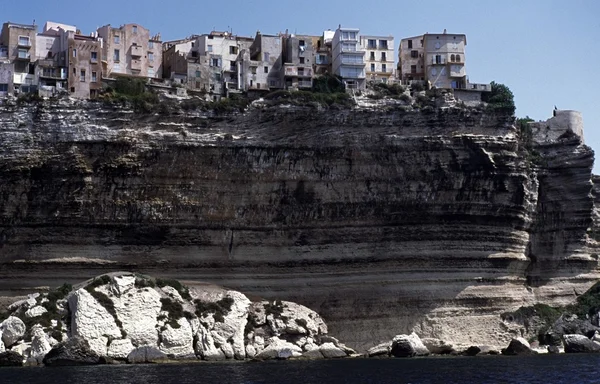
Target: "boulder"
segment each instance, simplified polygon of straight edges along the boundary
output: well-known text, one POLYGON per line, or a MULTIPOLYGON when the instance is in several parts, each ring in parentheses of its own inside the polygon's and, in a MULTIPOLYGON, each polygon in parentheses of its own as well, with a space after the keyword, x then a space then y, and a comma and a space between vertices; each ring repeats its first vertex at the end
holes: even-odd
POLYGON ((319 348, 319 350, 323 356, 323 357, 328 358, 338 358, 345 357, 347 356, 346 352, 345 352, 339 348, 333 343, 323 343, 319 348))
POLYGON ((565 353, 581 353, 600 352, 600 344, 595 342, 591 340, 585 336, 577 334, 568 334, 563 336, 563 340, 565 353))
POLYGON ((264 360, 275 359, 288 359, 292 357, 298 357, 302 356, 302 349, 296 345, 283 340, 278 339, 277 337, 270 338, 270 342, 266 348, 256 355, 256 359, 264 360))
POLYGON ((253 358, 255 357, 257 353, 256 349, 253 344, 249 344, 247 345, 246 346, 246 356, 249 358, 253 358))
POLYGON ((126 360, 129 355, 135 348, 132 343, 130 339, 118 339, 112 341, 108 347, 107 356, 113 359, 117 359, 126 360))
POLYGON ((245 346, 245 331, 248 320, 249 309, 252 303, 244 294, 236 291, 226 291, 222 298, 226 297, 233 300, 228 312, 224 317, 225 322, 216 322, 213 327, 213 331, 217 333, 225 341, 223 350, 228 358, 244 359, 246 357, 245 346), (229 352, 230 347, 225 345, 225 343, 230 344, 233 353, 231 357, 229 352))
POLYGON ((423 338, 421 340, 423 344, 430 352, 430 353, 439 355, 450 354, 454 352, 454 349, 452 345, 445 342, 441 340, 433 338, 423 338))
POLYGON ((71 294, 68 301, 71 314, 71 334, 74 336, 79 336, 83 338, 87 341, 90 348, 100 356, 105 356, 107 352, 107 347, 108 337, 115 338, 122 338, 121 329, 118 327, 112 314, 85 289, 81 288, 71 294))
POLYGON ((175 328, 168 324, 166 325, 164 330, 161 333, 161 338, 160 350, 166 354, 174 356, 176 358, 186 358, 195 357, 193 345, 193 335, 192 328, 189 321, 185 318, 180 318, 177 322, 179 327, 175 328))
POLYGON ((47 312, 46 308, 45 308, 41 306, 34 306, 25 312, 25 316, 29 318, 33 318, 38 317, 42 315, 47 312))
POLYGON ((18 309, 23 308, 27 309, 32 307, 36 305, 37 304, 37 300, 36 300, 40 295, 39 293, 35 293, 33 294, 29 294, 26 299, 20 300, 9 305, 8 310, 10 311, 14 311, 18 309))
POLYGON ((10 316, 0 324, 0 331, 2 335, 2 340, 4 344, 7 348, 15 344, 19 340, 23 337, 26 331, 26 327, 22 320, 14 316, 10 316))
POLYGON ((481 348, 477 346, 471 346, 461 353, 465 356, 474 356, 478 355, 481 351, 481 348))
POLYGON ((166 361, 168 358, 166 354, 161 351, 157 348, 152 346, 143 346, 135 349, 128 354, 127 361, 130 363, 158 363, 166 361))
POLYGON ((348 355, 356 354, 356 351, 353 349, 348 347, 344 344, 340 342, 337 338, 331 336, 325 335, 320 337, 322 343, 333 343, 335 347, 336 347, 344 352, 348 355))
POLYGON ((561 353, 561 351, 559 347, 554 345, 549 345, 551 346, 547 346, 548 353, 551 354, 556 354, 561 353))
POLYGON ((391 355, 398 357, 402 357, 425 356, 430 354, 429 350, 425 347, 416 333, 413 333, 409 335, 398 335, 393 338, 391 348, 391 355))
POLYGON ((391 343, 389 342, 385 342, 387 343, 382 343, 369 349, 367 352, 367 356, 369 357, 384 356, 388 356, 390 355, 391 347, 391 343))
POLYGON ((89 343, 82 336, 73 336, 66 341, 55 345, 46 355, 43 360, 43 364, 50 366, 88 365, 100 363, 100 356, 90 348, 89 343))
POLYGON ((23 356, 13 351, 6 351, 1 353, 0 354, 0 367, 21 366, 23 365, 24 361, 24 360, 23 356))
POLYGON ((532 355, 537 353, 532 350, 530 344, 523 338, 519 337, 511 340, 507 348, 503 349, 502 352, 503 355, 532 355))
POLYGON ((542 340, 542 344, 549 345, 555 345, 560 346, 562 343, 562 339, 563 335, 568 335, 577 334, 586 336, 588 338, 592 338, 596 331, 600 331, 600 328, 595 326, 588 320, 579 319, 576 315, 562 315, 543 336, 542 340))
POLYGON ((50 344, 48 336, 45 333, 41 325, 34 325, 30 331, 32 336, 30 357, 36 359, 37 363, 41 363, 44 357, 52 348, 50 344))
POLYGON ((302 356, 311 359, 322 359, 324 356, 320 349, 318 348, 316 349, 310 350, 303 353, 302 356))

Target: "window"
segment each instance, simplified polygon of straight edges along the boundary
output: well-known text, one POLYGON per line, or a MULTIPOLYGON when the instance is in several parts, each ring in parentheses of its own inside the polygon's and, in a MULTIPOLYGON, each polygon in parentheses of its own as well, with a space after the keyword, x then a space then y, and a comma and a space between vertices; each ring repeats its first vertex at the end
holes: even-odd
POLYGON ((413 42, 412 40, 408 40, 407 42, 408 46, 408 49, 412 49, 413 47, 413 42))
POLYGON ((386 54, 387 53, 383 52, 381 54, 381 61, 387 61, 386 54))
POLYGON ((19 36, 18 41, 18 45, 23 46, 30 46, 30 40, 28 36, 19 36))
POLYGON ((387 40, 379 40, 379 45, 380 49, 388 49, 388 47, 387 40))
POLYGON ((8 57, 8 48, 6 47, 0 47, 0 57, 4 57, 4 58, 8 57))
POLYGON ((93 83, 97 82, 97 72, 93 71, 92 70, 91 78, 91 82, 95 82, 93 83))
POLYGON ((238 48, 235 46, 230 46, 229 49, 229 53, 232 54, 237 54, 238 48))
POLYGON ((269 83, 270 87, 276 87, 277 85, 277 81, 275 80, 270 80, 269 83))
POLYGON ((93 63, 97 62, 97 52, 92 52, 90 53, 91 57, 91 62, 93 62, 93 63))
POLYGON ((195 82, 195 87, 196 89, 200 89, 201 87, 201 83, 198 81, 195 82))
POLYGON ((219 59, 217 58, 212 58, 211 61, 211 66, 215 67, 219 67, 220 66, 219 63, 219 59))
POLYGON ((0 84, 0 92, 8 92, 8 85, 7 83, 4 83, 0 84))
POLYGON ((375 52, 370 52, 370 60, 375 60, 375 52))
POLYGON ((386 64, 382 64, 382 71, 380 71, 384 73, 387 72, 387 66, 386 64))
POLYGON ((270 54, 268 52, 264 52, 266 53, 263 53, 263 61, 269 61, 270 57, 270 54))
POLYGON ((114 38, 114 44, 120 44, 120 37, 119 35, 115 35, 114 38))
POLYGON ((371 72, 375 72, 375 64, 372 63, 370 66, 371 70, 370 68, 371 72))
POLYGON ((76 68, 73 68, 73 75, 76 75, 77 73, 77 72, 76 68))
POLYGON ((28 74, 34 75, 35 73, 35 65, 34 63, 30 63, 28 69, 28 74))
POLYGON ((299 46, 301 47, 305 46, 305 40, 299 40, 299 46))
POLYGON ((411 53, 411 58, 418 58, 419 54, 418 56, 418 51, 416 50, 412 50, 411 53))
POLYGON ((328 56, 319 54, 316 58, 316 63, 319 64, 327 64, 327 57, 328 56))
POLYGON ((417 66, 415 65, 411 65, 411 72, 412 74, 416 74, 417 72, 417 66))
POLYGON ((455 61, 455 56, 456 55, 452 54, 450 59, 452 63, 453 62, 455 61))
POLYGON ((70 90, 71 93, 74 93, 75 92, 75 88, 73 87, 71 87, 70 90))
POLYGON ((265 66, 264 69, 264 73, 269 73, 269 69, 268 66, 265 66))
POLYGON ((250 70, 251 68, 251 72, 252 74, 256 74, 257 72, 257 67, 251 67, 250 70))
POLYGON ((120 65, 121 64, 117 63, 113 65, 113 72, 119 72, 121 71, 120 66, 120 65))
POLYGON ((138 32, 138 28, 135 24, 132 28, 134 34, 137 34, 138 32))
POLYGON ((154 68, 148 68, 147 75, 149 77, 155 77, 155 73, 154 68))
POLYGON ((119 62, 120 60, 120 52, 117 48, 116 50, 115 48, 113 56, 113 61, 115 62, 119 62))
POLYGON ((207 50, 208 52, 212 52, 213 50, 213 46, 211 45, 207 45, 207 50))
POLYGON ((356 32, 349 32, 345 31, 347 32, 342 32, 342 39, 345 40, 356 40, 356 36, 357 36, 356 32))
POLYGON ((195 42, 191 42, 191 47, 194 48, 195 46, 195 42))
POLYGON ((220 73, 216 73, 215 75, 215 79, 218 81, 222 80, 221 79, 221 75, 220 73))
POLYGON ((301 64, 305 64, 305 58, 303 57, 299 57, 299 63, 301 64))
POLYGON ((304 68, 298 68, 298 76, 304 76, 304 68))
POLYGON ((151 52, 149 52, 148 55, 148 59, 150 62, 154 61, 154 54, 151 52))
MULTIPOLYGON (((154 47, 154 43, 153 41, 149 41, 148 43, 148 47, 149 49, 153 49, 154 47)), ((193 45, 192 46, 193 48, 193 45)))
POLYGON ((356 51, 356 44, 354 43, 343 43, 342 46, 342 50, 345 51, 356 51))
POLYGON ((78 50, 74 49, 72 51, 72 57, 75 58, 77 57, 77 51, 78 50))
POLYGON ((85 82, 86 80, 86 71, 82 69, 80 72, 80 80, 81 82, 85 82))
POLYGON ((457 54, 456 57, 456 62, 461 62, 461 56, 457 54))
POLYGON ((375 49, 376 47, 376 40, 372 39, 369 39, 368 42, 368 48, 371 49, 375 49))
POLYGON ((200 76, 201 78, 201 71, 197 70, 195 72, 195 77, 199 78, 200 76))
POLYGON ((435 58, 435 63, 438 64, 442 64, 442 59, 441 55, 436 55, 435 58))

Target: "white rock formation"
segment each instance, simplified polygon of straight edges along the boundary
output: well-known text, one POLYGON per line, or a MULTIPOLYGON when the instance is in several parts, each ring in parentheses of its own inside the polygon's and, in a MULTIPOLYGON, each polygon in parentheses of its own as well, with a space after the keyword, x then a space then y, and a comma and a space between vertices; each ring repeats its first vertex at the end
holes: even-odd
POLYGON ((40 364, 46 354, 50 351, 51 347, 48 336, 45 334, 41 325, 35 325, 30 331, 32 336, 30 357, 35 358, 38 364, 40 364))
POLYGON ((298 357, 302 356, 302 349, 296 345, 280 339, 276 337, 272 337, 269 341, 265 349, 256 355, 256 358, 264 360, 273 359, 286 359, 294 357, 298 357))
MULTIPOLYGON (((224 297, 233 299, 233 303, 230 308, 228 313, 224 316, 225 322, 216 322, 214 325, 214 331, 228 343, 231 339, 231 347, 233 351, 233 356, 237 359, 243 359, 246 357, 245 346, 245 329, 248 319, 249 308, 252 303, 244 294, 236 291, 227 291, 224 297)), ((224 345, 223 350, 229 359, 227 351, 228 347, 224 345)))
POLYGON ((323 343, 319 348, 320 353, 326 358, 335 358, 346 357, 347 355, 346 353, 339 348, 334 345, 334 344, 330 342, 328 343, 323 343))
POLYGON ((199 356, 200 355, 204 360, 211 361, 225 360, 225 355, 221 349, 215 346, 213 337, 210 331, 206 330, 205 328, 201 327, 197 335, 196 352, 199 356))
POLYGON ((23 337, 26 331, 26 327, 22 320, 21 321, 18 317, 10 316, 0 324, 0 330, 2 333, 2 340, 6 348, 13 346, 19 339, 23 337))
POLYGON ((47 312, 46 308, 45 308, 41 306, 34 306, 26 311, 25 314, 26 317, 31 318, 37 317, 42 315, 47 312))
POLYGON ((189 322, 185 317, 178 320, 179 328, 174 328, 167 324, 161 334, 161 343, 159 349, 167 355, 172 355, 177 358, 180 357, 194 357, 195 355, 193 344, 193 335, 192 328, 189 322))
POLYGON ((155 347, 149 346, 143 346, 135 349, 128 355, 127 359, 129 363, 156 363, 164 361, 168 359, 166 355, 155 347))
POLYGON ((115 359, 127 359, 129 355, 135 348, 132 343, 130 339, 118 339, 112 341, 108 347, 108 351, 107 353, 108 357, 115 359))
POLYGON ((69 305, 71 312, 71 334, 74 336, 80 336, 87 340, 92 350, 102 356, 106 356, 108 337, 115 338, 121 338, 122 334, 113 317, 104 306, 99 303, 86 289, 80 288, 69 296, 69 305))

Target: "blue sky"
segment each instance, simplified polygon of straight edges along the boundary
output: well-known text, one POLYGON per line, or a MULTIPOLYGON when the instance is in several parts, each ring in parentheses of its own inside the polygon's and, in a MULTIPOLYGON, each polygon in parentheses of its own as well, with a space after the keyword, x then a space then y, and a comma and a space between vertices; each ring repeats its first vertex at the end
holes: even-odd
POLYGON ((252 36, 259 30, 264 33, 291 32, 306 34, 318 34, 327 29, 334 29, 340 24, 350 27, 359 27, 364 34, 394 35, 397 49, 400 38, 431 32, 465 33, 467 37, 467 72, 472 82, 489 82, 493 80, 508 85, 515 95, 518 117, 528 115, 537 120, 550 117, 555 104, 559 109, 581 110, 584 116, 586 143, 600 152, 600 49, 595 46, 600 38, 600 0, 432 0, 426 1, 374 0, 368 1, 314 0, 294 1, 238 0, 218 1, 148 0, 142 1, 104 0, 98 3, 75 0, 30 0, 25 3, 19 0, 1 0, 0 20, 27 23, 35 19, 40 26, 48 20, 75 25, 86 34, 105 24, 138 23, 150 29, 152 34, 160 32, 164 41, 216 30, 232 30, 236 34, 252 36))

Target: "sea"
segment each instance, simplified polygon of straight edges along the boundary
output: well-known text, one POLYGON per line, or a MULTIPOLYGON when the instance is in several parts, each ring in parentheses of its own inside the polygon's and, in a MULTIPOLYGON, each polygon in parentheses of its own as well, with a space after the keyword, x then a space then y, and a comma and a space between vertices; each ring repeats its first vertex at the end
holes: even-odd
POLYGON ((454 383, 458 384, 473 383, 567 383, 571 384, 600 383, 600 354, 563 354, 525 357, 488 356, 482 357, 441 357, 398 359, 352 359, 305 361, 277 361, 261 362, 168 364, 146 365, 116 365, 65 367, 0 368, 0 383, 57 384, 83 383, 89 384, 142 383, 146 384, 193 383, 218 384, 222 383, 249 384, 287 383, 294 384, 327 383, 360 383, 403 384, 454 383))

